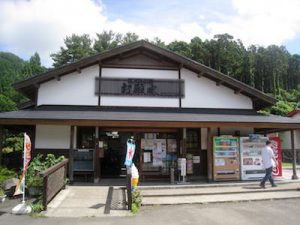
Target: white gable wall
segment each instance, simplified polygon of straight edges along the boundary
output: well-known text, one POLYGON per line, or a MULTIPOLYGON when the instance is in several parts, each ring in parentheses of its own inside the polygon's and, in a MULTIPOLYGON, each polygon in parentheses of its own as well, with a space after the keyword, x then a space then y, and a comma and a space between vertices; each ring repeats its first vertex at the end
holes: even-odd
MULTIPOLYGON (((75 72, 68 75, 62 76, 60 81, 53 79, 40 85, 38 93, 38 98, 37 105, 79 105, 94 106, 98 105, 98 97, 95 93, 95 79, 99 73, 99 66, 95 65, 82 70, 81 73, 75 72)), ((222 85, 217 86, 215 82, 205 77, 198 78, 195 73, 186 69, 181 69, 181 77, 185 83, 185 95, 182 99, 182 108, 218 108, 241 109, 253 109, 252 100, 248 97, 241 94, 234 94, 233 90, 222 85)), ((111 96, 110 96, 101 96, 101 106, 122 106, 145 107, 179 107, 179 98, 148 97, 111 96)), ((167 79, 178 79, 178 71, 174 70, 130 69, 112 68, 102 68, 102 77, 117 78, 167 79)))
POLYGON ((59 81, 55 79, 49 81, 41 84, 39 88, 38 95, 38 105, 98 105, 98 96, 95 95, 95 78, 99 76, 99 66, 95 65, 82 70, 81 73, 75 72, 61 77, 59 81))
POLYGON ((186 69, 181 69, 181 76, 184 81, 185 79, 185 98, 182 99, 182 108, 219 108, 242 109, 253 109, 252 100, 248 97, 241 94, 235 94, 233 90, 222 85, 218 86, 217 87, 216 82, 204 77, 198 78, 195 73, 186 69))
MULTIPOLYGON (((109 96, 101 96, 101 106, 123 106, 146 107, 179 107, 179 98, 145 97, 109 96)), ((102 77, 117 78, 129 78, 152 79, 178 79, 178 71, 170 70, 160 70, 138 69, 126 69, 106 68, 102 68, 102 77)))

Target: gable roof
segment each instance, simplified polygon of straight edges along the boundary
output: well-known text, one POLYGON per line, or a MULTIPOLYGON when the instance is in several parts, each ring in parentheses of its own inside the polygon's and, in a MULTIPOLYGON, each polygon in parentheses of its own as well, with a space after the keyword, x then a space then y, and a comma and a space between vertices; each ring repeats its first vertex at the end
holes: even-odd
POLYGON ((52 79, 57 79, 61 76, 77 71, 92 65, 101 64, 107 59, 128 53, 135 50, 139 50, 148 51, 158 56, 169 60, 177 64, 178 68, 183 67, 188 69, 202 76, 206 77, 218 83, 233 89, 236 93, 240 93, 249 97, 252 98, 255 109, 259 109, 273 105, 276 103, 276 99, 250 86, 231 77, 195 61, 166 49, 162 48, 143 40, 119 47, 80 60, 48 71, 44 73, 31 77, 25 80, 14 83, 13 86, 16 90, 22 93, 32 100, 34 100, 40 83, 46 82, 52 79))

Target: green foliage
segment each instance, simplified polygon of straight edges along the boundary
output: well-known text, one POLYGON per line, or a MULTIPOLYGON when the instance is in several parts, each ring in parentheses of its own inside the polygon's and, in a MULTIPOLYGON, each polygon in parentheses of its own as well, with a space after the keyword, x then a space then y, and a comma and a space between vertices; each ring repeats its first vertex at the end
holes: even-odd
POLYGON ((4 141, 3 146, 3 153, 7 153, 15 151, 22 151, 23 149, 23 140, 24 138, 23 133, 17 134, 18 135, 8 133, 4 141))
POLYGON ((0 184, 6 180, 12 178, 17 178, 17 173, 15 171, 11 170, 8 169, 4 167, 0 167, 0 184))
POLYGON ((42 186, 42 179, 39 175, 39 173, 47 169, 64 160, 64 156, 62 156, 57 158, 52 154, 48 154, 44 160, 43 157, 43 156, 39 154, 31 161, 27 171, 26 178, 26 184, 30 187, 42 186))
POLYGON ((2 94, 0 94, 0 112, 12 111, 17 109, 16 104, 12 99, 2 94))
POLYGON ((53 61, 54 61, 53 65, 54 67, 58 67, 65 64, 72 63, 76 61, 89 56, 93 54, 94 52, 91 46, 92 42, 92 41, 89 35, 87 34, 80 35, 72 34, 71 36, 67 36, 64 41, 65 47, 61 47, 59 51, 50 55, 53 61))
POLYGON ((141 192, 138 190, 134 190, 132 193, 132 208, 131 210, 133 214, 136 214, 141 206, 142 204, 142 199, 141 192))
POLYGON ((39 213, 44 210, 42 202, 42 196, 39 196, 36 200, 36 201, 31 204, 30 203, 30 207, 32 208, 32 215, 39 213))

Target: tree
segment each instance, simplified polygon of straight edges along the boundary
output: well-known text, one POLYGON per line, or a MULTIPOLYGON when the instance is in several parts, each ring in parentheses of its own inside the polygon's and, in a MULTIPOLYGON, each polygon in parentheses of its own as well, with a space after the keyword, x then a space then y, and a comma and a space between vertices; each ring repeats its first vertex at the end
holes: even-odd
POLYGON ((191 56, 191 50, 189 44, 183 41, 174 41, 172 42, 168 45, 167 46, 168 49, 179 54, 184 56, 189 57, 191 56))
POLYGON ((107 31, 105 31, 100 34, 98 32, 96 35, 97 37, 94 43, 93 48, 96 52, 100 53, 107 50, 114 48, 121 44, 122 39, 122 35, 118 33, 115 33, 111 31, 105 32, 107 31))
POLYGON ((16 105, 17 104, 13 101, 8 97, 2 94, 0 94, 0 112, 12 111, 17 109, 16 105))
POLYGON ((134 33, 129 32, 127 33, 122 37, 121 44, 124 45, 129 44, 133 42, 135 42, 139 40, 139 36, 138 35, 134 33))
POLYGON ((80 35, 72 34, 72 36, 67 36, 65 40, 64 41, 65 47, 60 47, 60 50, 56 53, 54 53, 50 55, 53 61, 54 61, 53 65, 54 67, 58 67, 66 64, 75 62, 76 61, 89 56, 93 54, 94 52, 91 46, 92 45, 92 41, 89 35, 87 34, 80 35))

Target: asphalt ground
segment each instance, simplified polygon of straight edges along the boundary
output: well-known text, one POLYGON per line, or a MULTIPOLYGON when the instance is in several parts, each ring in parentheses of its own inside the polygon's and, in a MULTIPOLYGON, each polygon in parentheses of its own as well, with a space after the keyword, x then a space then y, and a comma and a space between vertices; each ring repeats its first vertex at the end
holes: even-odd
POLYGON ((174 206, 165 206, 143 207, 137 215, 122 217, 108 217, 104 218, 94 217, 72 218, 58 218, 40 217, 36 218, 31 216, 19 216, 13 215, 8 212, 1 213, 0 218, 0 225, 14 225, 18 224, 27 225, 55 225, 59 224, 66 225, 92 225, 96 224, 107 225, 137 225, 141 224, 145 225, 149 224, 153 225, 154 224, 158 225, 163 224, 173 225, 182 224, 186 225, 193 224, 199 224, 203 225, 207 224, 214 225, 271 225, 299 225, 300 217, 300 199, 291 199, 287 200, 277 200, 259 201, 243 202, 227 203, 205 204, 180 205, 174 206))

